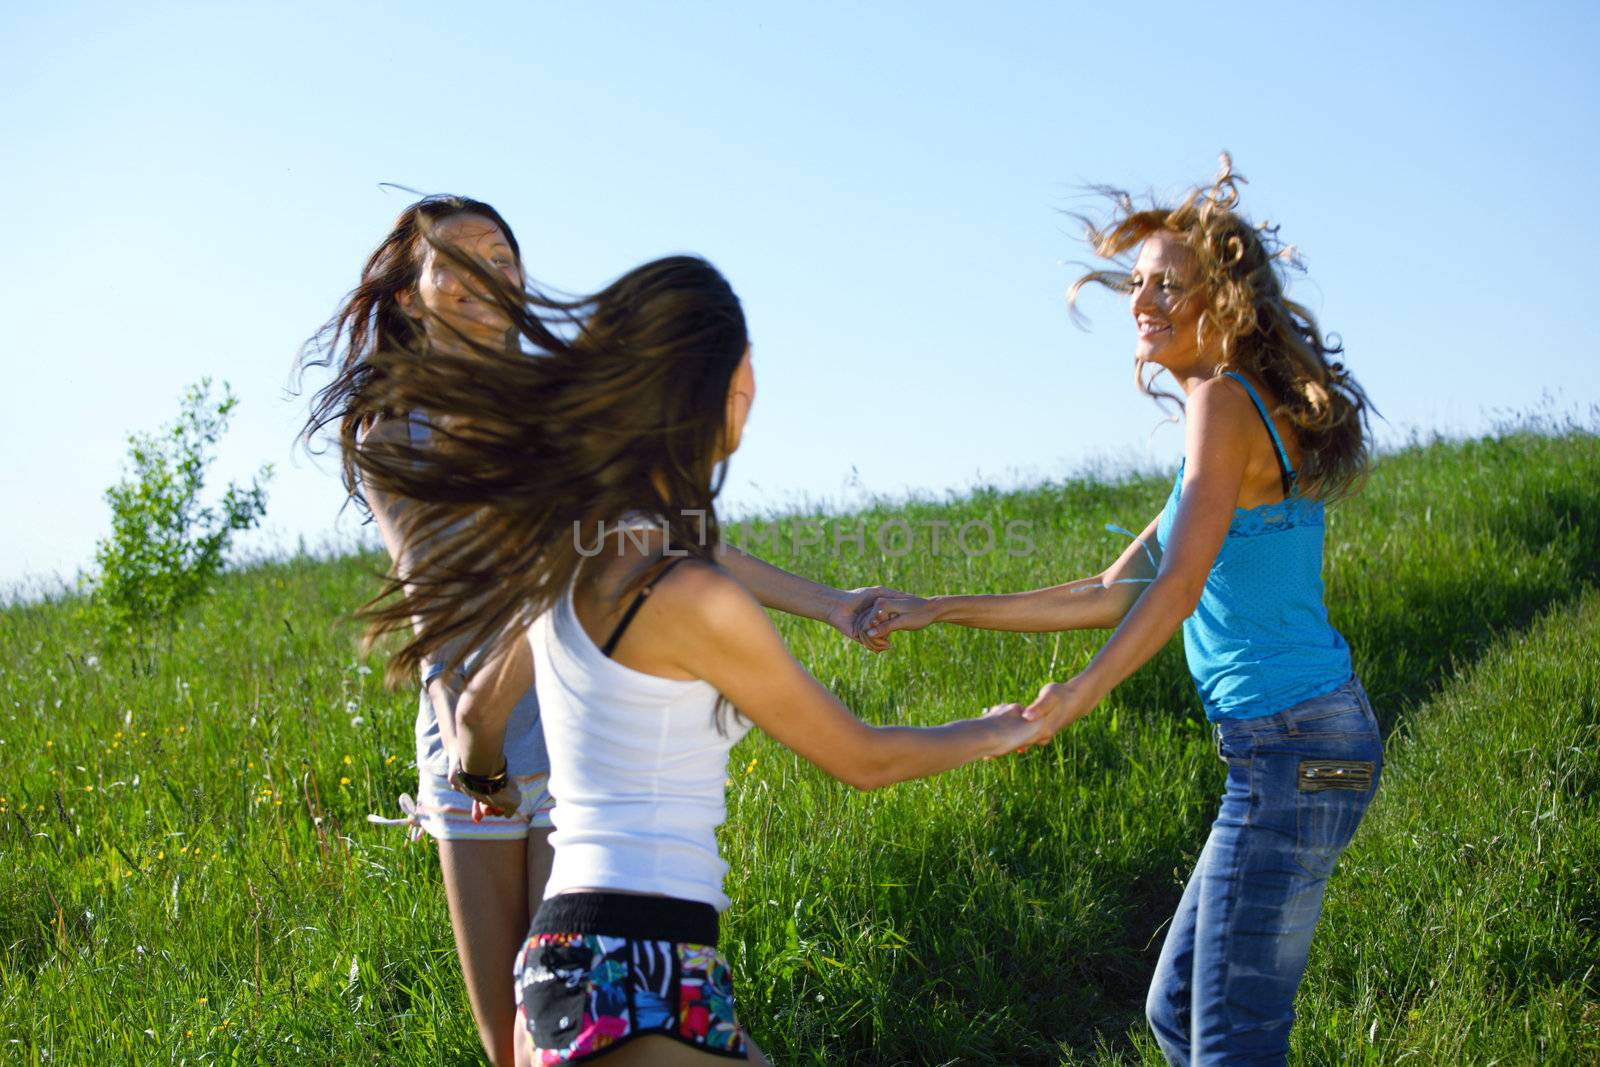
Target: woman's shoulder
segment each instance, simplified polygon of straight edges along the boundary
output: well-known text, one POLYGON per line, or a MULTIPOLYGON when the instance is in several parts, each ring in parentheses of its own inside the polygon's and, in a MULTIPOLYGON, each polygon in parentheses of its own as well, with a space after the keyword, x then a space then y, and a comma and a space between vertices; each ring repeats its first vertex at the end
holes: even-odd
POLYGON ((1201 382, 1187 397, 1186 415, 1191 431, 1202 442, 1213 445, 1223 441, 1246 442, 1255 423, 1261 421, 1248 392, 1240 382, 1224 374, 1201 382))
POLYGON ((725 569, 713 561, 690 556, 679 556, 667 562, 665 572, 656 581, 656 594, 689 605, 699 605, 712 611, 730 606, 731 600, 753 599, 744 586, 725 569))
POLYGON ((641 545, 625 534, 625 526, 619 525, 609 539, 601 542, 602 551, 609 549, 616 553, 608 560, 598 561, 601 567, 582 581, 593 581, 595 590, 604 598, 616 597, 625 600, 628 589, 649 587, 651 600, 662 606, 717 610, 728 605, 728 600, 744 592, 744 588, 730 573, 713 561, 671 550, 664 552, 659 542, 641 545))
POLYGON ((660 607, 682 622, 685 632, 696 631, 702 634, 714 634, 730 629, 748 628, 759 619, 765 621, 766 615, 755 596, 728 571, 714 561, 692 557, 679 557, 679 561, 658 579, 652 597, 660 607))
POLYGON ((1227 372, 1208 379, 1195 388, 1188 398, 1191 409, 1196 405, 1203 405, 1220 413, 1236 414, 1255 411, 1250 392, 1251 387, 1268 403, 1268 398, 1261 386, 1252 384, 1248 389, 1243 379, 1234 375, 1238 372, 1227 372))
POLYGON ((699 677, 696 668, 726 655, 735 655, 749 635, 771 624, 757 601, 734 577, 713 561, 695 556, 661 557, 658 546, 655 556, 615 557, 602 569, 581 580, 573 601, 580 618, 595 617, 597 626, 589 632, 598 644, 625 619, 635 616, 631 630, 644 632, 645 641, 633 641, 631 656, 644 656, 649 662, 670 663, 699 677))

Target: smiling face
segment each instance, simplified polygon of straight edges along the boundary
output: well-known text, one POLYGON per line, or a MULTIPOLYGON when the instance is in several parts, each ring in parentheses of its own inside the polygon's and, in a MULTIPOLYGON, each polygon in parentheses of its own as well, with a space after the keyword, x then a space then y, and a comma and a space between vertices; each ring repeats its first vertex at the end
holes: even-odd
POLYGON ((1137 336, 1135 356, 1142 361, 1158 364, 1177 376, 1200 369, 1201 355, 1196 334, 1203 303, 1194 281, 1195 267, 1193 257, 1177 235, 1169 232, 1157 232, 1145 240, 1130 276, 1130 306, 1136 325, 1137 336))
MULTIPOLYGON (((511 325, 501 311, 489 302, 473 294, 478 287, 448 258, 431 245, 423 246, 422 267, 414 291, 399 294, 400 305, 408 315, 422 320, 430 342, 437 346, 454 347, 452 329, 479 343, 492 344, 502 339, 511 325)), ((520 263, 506 235, 494 221, 478 214, 457 214, 438 221, 432 231, 437 241, 457 249, 504 276, 510 284, 520 287, 523 281, 520 263)))

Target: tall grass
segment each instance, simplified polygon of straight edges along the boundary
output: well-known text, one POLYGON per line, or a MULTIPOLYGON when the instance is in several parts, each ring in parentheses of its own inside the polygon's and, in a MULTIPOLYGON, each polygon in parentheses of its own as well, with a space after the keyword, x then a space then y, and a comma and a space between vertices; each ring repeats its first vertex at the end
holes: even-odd
MULTIPOLYGON (((363 821, 415 786, 409 742, 415 695, 381 690, 379 663, 357 660, 348 611, 373 589, 374 558, 280 561, 235 574, 146 661, 101 658, 71 599, 5 608, 0 628, 0 1061, 23 1063, 475 1063, 478 1055, 431 849, 363 821)), ((1589 434, 1504 434, 1474 442, 1421 444, 1385 459, 1365 492, 1330 514, 1329 601, 1389 734, 1389 765, 1378 801, 1334 879, 1300 1005, 1296 1062, 1581 1063, 1599 1060, 1600 768, 1600 444, 1589 434)), ((722 848, 733 867, 722 945, 735 965, 742 1016, 779 1064, 950 1064, 1159 1063, 1138 1014, 1161 934, 1214 808, 1223 777, 1175 642, 1090 718, 1044 750, 867 795, 841 787, 758 734, 734 751, 722 848)), ((1060 581, 1094 572, 1123 547, 1103 523, 1140 528, 1166 497, 1165 479, 1065 484, 863 510, 854 521, 1031 521, 1035 553, 886 557, 852 547, 771 545, 774 561, 839 585, 883 581, 920 592, 1006 590, 1060 581)), ((891 653, 873 658, 813 622, 779 622, 799 657, 868 719, 930 724, 1031 693, 1085 663, 1097 635, 999 635, 940 628, 898 638, 891 653)))

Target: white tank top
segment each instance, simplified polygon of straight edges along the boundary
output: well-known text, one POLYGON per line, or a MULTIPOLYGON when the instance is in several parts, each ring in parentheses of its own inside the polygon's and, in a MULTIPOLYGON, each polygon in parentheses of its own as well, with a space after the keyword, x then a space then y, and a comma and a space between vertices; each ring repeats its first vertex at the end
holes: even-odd
POLYGON ((608 659, 581 626, 574 610, 570 590, 529 628, 539 705, 550 759, 549 791, 558 803, 552 815, 554 860, 545 895, 582 887, 652 893, 711 904, 720 911, 729 905, 722 885, 728 868, 718 853, 715 832, 726 816, 724 792, 729 749, 749 730, 734 714, 725 715, 727 733, 719 733, 715 719, 718 690, 703 680, 676 680, 644 674, 608 659))

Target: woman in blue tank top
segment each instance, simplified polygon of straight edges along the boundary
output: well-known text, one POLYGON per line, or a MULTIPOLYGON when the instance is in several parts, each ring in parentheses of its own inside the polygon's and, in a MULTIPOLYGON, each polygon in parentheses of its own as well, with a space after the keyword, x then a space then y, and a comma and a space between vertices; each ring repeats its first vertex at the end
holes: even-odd
POLYGON ((1291 256, 1270 229, 1253 227, 1237 211, 1237 179, 1226 156, 1217 182, 1174 205, 1137 209, 1120 193, 1114 219, 1087 232, 1096 255, 1112 261, 1138 250, 1132 269, 1091 272, 1073 286, 1102 283, 1129 292, 1136 329, 1136 379, 1143 391, 1162 398, 1149 381, 1164 371, 1182 388, 1187 424, 1184 457, 1165 507, 1113 565, 1100 575, 1045 589, 1009 595, 882 599, 872 610, 867 633, 874 639, 937 622, 1021 632, 1114 627, 1114 635, 1076 678, 1046 685, 1024 714, 1047 721, 1051 733, 1089 714, 1110 691, 1150 659, 1182 627, 1187 661, 1228 771, 1220 809, 1167 933, 1146 1007, 1157 1040, 1171 1064, 1285 1063, 1295 998, 1330 872, 1373 797, 1382 763, 1382 740, 1343 639, 1328 623, 1321 578, 1325 504, 1356 485, 1366 465, 1365 394, 1337 361, 1309 312, 1285 297, 1280 265, 1291 256))

